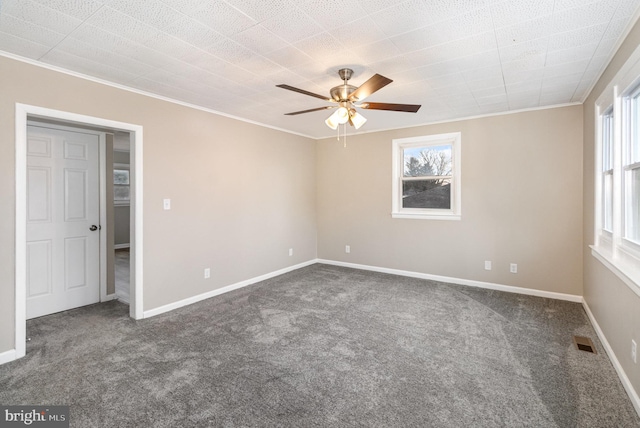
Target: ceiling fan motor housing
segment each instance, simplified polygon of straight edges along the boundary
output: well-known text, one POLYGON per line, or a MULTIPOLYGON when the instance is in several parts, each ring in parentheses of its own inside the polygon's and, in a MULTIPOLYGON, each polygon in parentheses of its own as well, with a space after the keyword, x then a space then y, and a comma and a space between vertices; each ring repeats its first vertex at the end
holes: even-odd
POLYGON ((342 85, 331 88, 330 93, 332 99, 338 102, 346 102, 350 94, 354 92, 358 87, 346 84, 353 74, 353 70, 348 68, 343 68, 338 71, 339 76, 345 83, 342 85))
POLYGON ((332 99, 338 102, 347 101, 350 94, 354 92, 358 88, 352 85, 344 84, 331 88, 330 93, 332 99))

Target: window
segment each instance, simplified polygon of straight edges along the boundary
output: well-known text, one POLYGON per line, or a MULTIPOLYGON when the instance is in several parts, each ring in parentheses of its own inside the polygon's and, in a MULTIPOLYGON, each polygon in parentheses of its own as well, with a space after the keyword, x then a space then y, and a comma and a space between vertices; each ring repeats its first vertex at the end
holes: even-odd
POLYGON ((461 133, 451 133, 393 140, 393 174, 392 217, 399 218, 442 219, 459 220, 461 215, 461 190, 460 169, 461 133))
POLYGON ((114 204, 119 205, 128 205, 130 202, 130 172, 128 164, 114 164, 113 179, 113 186, 114 204))

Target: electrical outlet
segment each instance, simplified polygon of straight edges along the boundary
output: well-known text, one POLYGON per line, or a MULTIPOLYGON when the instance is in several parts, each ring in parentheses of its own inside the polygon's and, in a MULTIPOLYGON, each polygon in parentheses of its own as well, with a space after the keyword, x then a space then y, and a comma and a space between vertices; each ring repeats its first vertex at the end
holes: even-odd
POLYGON ((486 270, 490 271, 492 268, 492 262, 490 261, 485 261, 484 264, 485 271, 486 270))
POLYGON ((164 210, 170 210, 171 208, 171 200, 169 199, 164 199, 163 202, 163 206, 164 210))
POLYGON ((517 264, 515 263, 511 263, 510 266, 510 272, 515 274, 516 272, 517 274, 517 264))
POLYGON ((345 248, 345 253, 350 253, 350 245, 346 245, 345 248))
POLYGON ((211 271, 210 268, 205 268, 204 271, 204 277, 205 279, 209 279, 211 275, 211 271))
POLYGON ((293 248, 290 248, 289 251, 289 256, 293 256, 293 248))
POLYGON ((637 363, 637 348, 636 343, 633 339, 631 342, 631 356, 634 363, 637 363))

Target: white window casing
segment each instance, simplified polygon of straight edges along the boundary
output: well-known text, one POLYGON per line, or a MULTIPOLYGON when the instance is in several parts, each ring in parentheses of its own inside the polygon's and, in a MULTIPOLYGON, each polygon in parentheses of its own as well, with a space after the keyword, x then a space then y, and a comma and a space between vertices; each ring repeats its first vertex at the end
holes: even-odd
MULTIPOLYGON (((392 218, 417 219, 461 220, 461 132, 450 133, 397 139, 392 140, 392 218), (405 185, 409 186, 411 182, 427 182, 448 183, 449 200, 445 203, 446 207, 437 207, 438 203, 430 203, 427 196, 424 205, 432 205, 423 207, 405 207, 408 196, 403 190, 405 185), (438 150, 450 154, 450 167, 445 172, 439 171, 434 172, 432 168, 423 168, 423 172, 418 174, 407 174, 405 170, 405 151, 416 151, 423 149, 428 153, 437 153, 438 150)), ((442 195, 445 192, 438 192, 442 195)), ((441 189, 445 190, 443 185, 441 189)))

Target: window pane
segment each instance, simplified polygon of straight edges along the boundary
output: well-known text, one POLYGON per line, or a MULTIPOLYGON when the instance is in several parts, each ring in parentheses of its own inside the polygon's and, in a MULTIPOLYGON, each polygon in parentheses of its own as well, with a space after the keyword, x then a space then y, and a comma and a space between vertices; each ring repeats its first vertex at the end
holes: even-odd
POLYGON ((442 145, 440 146, 432 146, 409 148, 403 149, 403 157, 404 165, 403 176, 408 177, 439 176, 446 176, 451 175, 452 167, 452 145, 442 145))
POLYGON ((116 185, 115 187, 114 185, 114 201, 129 201, 130 199, 130 187, 128 186, 120 186, 116 185))
POLYGON ((603 171, 606 171, 612 169, 612 162, 613 158, 612 154, 613 144, 612 146, 613 136, 613 119, 612 112, 607 112, 602 118, 602 142, 603 158, 603 171))
POLYGON ((603 207, 604 229, 612 233, 613 227, 613 194, 612 196, 613 188, 613 178, 612 174, 606 174, 602 177, 604 178, 603 193, 604 191, 603 198, 604 203, 603 207))
POLYGON ((114 170, 114 184, 119 185, 126 185, 130 184, 129 181, 129 170, 116 170, 118 169, 114 170))
POLYGON ((629 124, 627 125, 629 129, 629 138, 630 138, 628 150, 629 150, 627 164, 635 163, 640 161, 640 141, 639 134, 640 130, 639 121, 640 118, 639 103, 640 94, 637 94, 629 100, 628 111, 628 116, 629 124))
POLYGON ((442 180, 421 180, 403 181, 403 191, 402 208, 408 208, 448 209, 451 209, 451 179, 444 179, 442 180))
POLYGON ((625 208, 626 216, 625 220, 626 238, 634 241, 640 243, 640 169, 629 170, 625 175, 625 185, 627 188, 625 204, 625 208))

